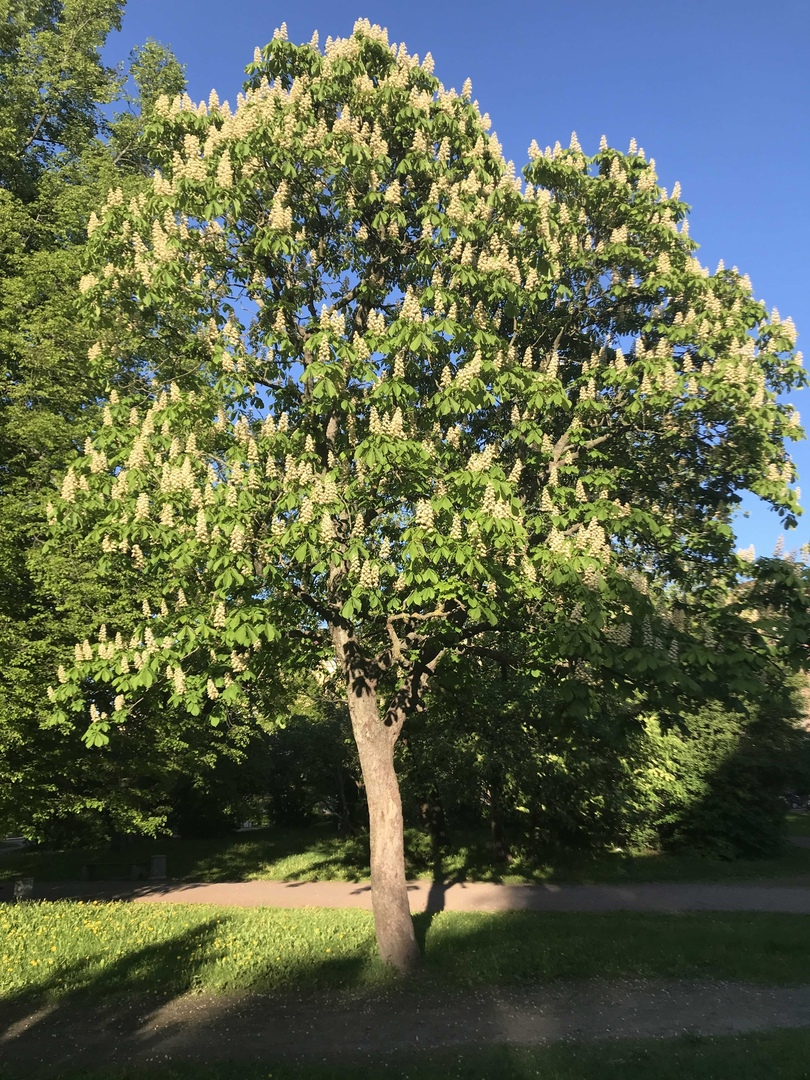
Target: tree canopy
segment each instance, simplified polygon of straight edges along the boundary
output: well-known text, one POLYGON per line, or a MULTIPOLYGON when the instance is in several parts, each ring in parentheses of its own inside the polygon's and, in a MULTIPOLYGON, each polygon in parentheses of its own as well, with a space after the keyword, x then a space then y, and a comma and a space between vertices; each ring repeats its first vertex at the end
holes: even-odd
POLYGON ((136 195, 114 188, 90 221, 81 308, 95 338, 88 353, 91 370, 127 369, 133 378, 110 391, 98 426, 67 473, 50 513, 59 536, 82 534, 99 547, 102 572, 132 567, 156 588, 133 633, 111 625, 81 642, 50 693, 59 710, 87 715, 87 744, 103 746, 131 721, 145 692, 164 684, 176 706, 216 722, 250 706, 252 687, 269 683, 280 666, 312 665, 331 655, 342 675, 368 796, 375 916, 382 955, 404 970, 416 959, 402 866, 401 810, 393 767, 393 744, 443 658, 483 648, 480 636, 531 625, 546 652, 565 650, 579 624, 592 652, 678 675, 678 650, 694 641, 693 629, 671 620, 664 639, 651 631, 650 577, 697 583, 734 561, 730 515, 743 489, 756 492, 791 522, 798 511, 786 441, 800 436, 797 419, 779 395, 803 382, 792 323, 766 311, 736 268, 710 272, 698 262, 679 191, 664 191, 642 149, 582 151, 575 134, 566 149, 533 147, 519 177, 466 85, 456 94, 433 75, 433 61, 390 46, 385 31, 361 19, 348 39, 293 45, 282 28, 248 68, 248 84, 236 103, 160 98, 147 133, 155 177, 136 195))

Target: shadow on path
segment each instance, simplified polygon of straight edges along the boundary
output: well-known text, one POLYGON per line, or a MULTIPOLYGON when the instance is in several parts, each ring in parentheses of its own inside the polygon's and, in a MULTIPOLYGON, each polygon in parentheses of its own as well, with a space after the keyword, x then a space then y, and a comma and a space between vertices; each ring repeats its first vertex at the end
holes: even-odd
POLYGON ((0 1010, 4 1031, 0 1038, 0 1066, 44 1076, 66 1067, 75 1068, 181 1062, 212 1064, 228 1061, 368 1063, 422 1047, 434 1049, 501 1044, 529 1046, 563 1040, 586 1041, 622 1037, 669 1037, 685 1033, 716 1035, 781 1028, 810 1028, 810 987, 773 989, 733 983, 701 983, 636 980, 615 982, 585 981, 547 986, 455 993, 385 994, 360 1003, 317 996, 302 1001, 252 995, 237 999, 202 995, 163 999, 52 1003, 25 1010, 0 1010))

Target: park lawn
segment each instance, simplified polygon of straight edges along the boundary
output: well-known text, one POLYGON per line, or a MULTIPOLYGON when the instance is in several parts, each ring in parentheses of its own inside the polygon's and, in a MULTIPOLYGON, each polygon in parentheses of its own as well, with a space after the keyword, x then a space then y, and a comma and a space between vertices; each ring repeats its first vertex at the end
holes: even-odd
POLYGON ((806 837, 810 836, 810 811, 790 811, 787 815, 787 827, 789 835, 794 836, 806 837))
MULTIPOLYGON (((60 851, 31 850, 0 853, 0 882, 31 875, 38 881, 78 881, 84 863, 100 864, 98 879, 117 880, 128 878, 132 863, 148 866, 151 854, 165 854, 169 878, 181 882, 212 882, 262 880, 314 881, 319 880, 365 881, 369 875, 367 835, 360 833, 350 837, 338 833, 328 825, 302 829, 260 829, 209 839, 137 838, 120 852, 71 849, 60 851)), ((634 883, 664 881, 727 881, 806 876, 810 884, 810 850, 789 847, 780 855, 769 859, 729 860, 638 852, 591 853, 547 850, 532 857, 518 852, 509 866, 494 865, 485 833, 455 833, 455 844, 435 860, 428 837, 417 829, 406 830, 407 870, 409 877, 460 881, 606 883, 634 883)))
MULTIPOLYGON (((0 998, 58 999, 64 995, 103 998, 113 995, 178 995, 186 993, 295 993, 339 990, 361 995, 393 984, 394 975, 377 957, 371 913, 352 909, 237 909, 206 905, 57 902, 28 902, 0 908, 0 998)), ((804 916, 746 913, 639 914, 635 913, 444 913, 416 916, 417 931, 426 949, 422 985, 441 990, 566 979, 638 977, 737 980, 770 985, 806 983, 810 950, 810 921, 804 916)))
MULTIPOLYGON (((810 1032, 803 1030, 785 1030, 708 1038, 687 1035, 676 1039, 644 1039, 604 1041, 594 1044, 559 1044, 532 1048, 506 1046, 402 1055, 378 1065, 288 1065, 284 1064, 152 1065, 65 1071, 48 1067, 48 1080, 234 1080, 384 1080, 516 1080, 662 1080, 760 1080, 764 1077, 777 1077, 781 1080, 807 1080, 810 1055, 810 1032)), ((15 1073, 7 1073, 7 1080, 15 1080, 15 1073)))

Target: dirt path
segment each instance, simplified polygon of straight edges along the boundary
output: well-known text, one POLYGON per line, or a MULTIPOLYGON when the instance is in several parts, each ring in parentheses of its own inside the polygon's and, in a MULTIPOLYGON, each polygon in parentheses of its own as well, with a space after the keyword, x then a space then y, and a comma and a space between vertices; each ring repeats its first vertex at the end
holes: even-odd
POLYGON ((536 987, 463 992, 452 995, 391 993, 358 1002, 324 997, 293 1000, 255 996, 245 997, 186 996, 165 1002, 148 1001, 50 1005, 35 1009, 0 1007, 0 1067, 51 1070, 100 1064, 247 1061, 378 1061, 383 1055, 432 1048, 504 1043, 530 1045, 555 1041, 677 1036, 685 1032, 714 1035, 788 1027, 810 1028, 810 987, 772 988, 735 983, 634 980, 613 982, 591 980, 536 987))
MULTIPOLYGON (((810 889, 807 885, 761 884, 662 883, 627 885, 504 885, 488 883, 461 883, 449 885, 417 880, 408 884, 412 911, 502 911, 509 910, 594 912, 613 911, 756 911, 810 914, 810 889)), ((33 899, 122 899, 140 902, 202 903, 246 907, 261 906, 284 907, 347 907, 371 909, 370 883, 253 881, 239 883, 142 885, 110 882, 85 885, 68 883, 35 884, 33 899)), ((12 887, 9 882, 0 893, 0 899, 12 898, 12 887)))

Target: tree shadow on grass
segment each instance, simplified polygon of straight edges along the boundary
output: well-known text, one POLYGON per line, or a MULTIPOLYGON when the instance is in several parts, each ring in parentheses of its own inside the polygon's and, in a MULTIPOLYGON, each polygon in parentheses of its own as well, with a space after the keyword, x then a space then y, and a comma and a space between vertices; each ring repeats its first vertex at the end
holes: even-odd
POLYGON ((368 838, 363 834, 348 836, 337 833, 302 829, 298 830, 267 830, 264 835, 239 842, 231 841, 218 849, 203 851, 192 861, 187 859, 180 872, 172 874, 187 882, 221 882, 246 881, 267 875, 271 869, 275 878, 292 881, 337 880, 361 880, 369 876, 368 838))
POLYGON ((275 1052, 296 1057, 301 1045, 301 1032, 309 1024, 313 1038, 317 1037, 317 1015, 325 1008, 395 981, 373 954, 373 931, 369 919, 368 940, 348 955, 316 959, 306 949, 277 966, 272 959, 278 945, 268 946, 239 980, 238 972, 217 982, 217 940, 227 937, 232 916, 222 910, 194 926, 156 942, 132 947, 101 966, 97 956, 73 959, 23 989, 0 997, 0 1076, 13 1068, 26 1075, 50 1075, 61 1069, 98 1066, 124 1067, 134 1061, 171 1060, 208 1061, 227 1057, 228 1046, 238 1060, 251 1036, 256 1048, 245 1051, 248 1058, 275 1052), (296 1043, 276 1028, 289 1017, 300 1040, 296 1043))
MULTIPOLYGON (((725 916, 599 915, 446 915, 429 911, 415 922, 428 946, 424 976, 404 985, 386 974, 373 956, 371 919, 344 957, 303 951, 279 971, 268 946, 240 981, 216 985, 217 941, 238 918, 219 911, 164 940, 130 948, 102 969, 82 957, 39 981, 31 991, 8 996, 0 1005, 0 1071, 57 1076, 65 1068, 117 1067, 158 1062, 367 1062, 422 1046, 454 1046, 499 1043, 512 1036, 514 1008, 529 1009, 531 1039, 542 1021, 544 1038, 573 1037, 587 1019, 597 1038, 619 1033, 622 1020, 647 1001, 646 979, 759 979, 776 984, 802 983, 810 929, 800 917, 725 916)), ((680 1018, 671 1018, 667 984, 658 987, 661 1035, 690 1020, 691 980, 684 991, 680 1018)), ((764 998, 757 992, 746 1007, 755 1020, 760 1008, 781 1009, 776 988, 764 998)), ((734 983, 709 983, 710 1007, 720 1010, 734 983)), ((802 1017, 810 1016, 807 988, 796 986, 804 1004, 802 1017)), ((268 919, 290 919, 290 914, 267 910, 268 919)), ((694 1012, 695 1029, 699 1029, 707 1009, 694 1012)), ((316 915, 299 913, 301 924, 316 915)), ((325 921, 341 916, 323 912, 325 921)))

